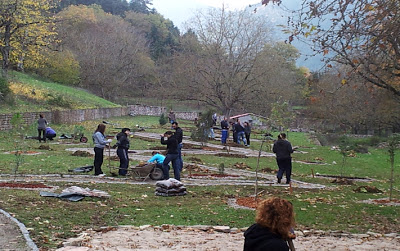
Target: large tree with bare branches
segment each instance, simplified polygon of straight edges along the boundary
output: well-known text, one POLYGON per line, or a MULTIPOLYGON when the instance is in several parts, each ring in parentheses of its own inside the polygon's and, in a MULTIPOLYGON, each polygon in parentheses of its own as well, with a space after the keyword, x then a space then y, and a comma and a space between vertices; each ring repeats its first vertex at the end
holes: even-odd
MULTIPOLYGON (((342 84, 346 84, 348 78, 352 76, 359 76, 367 83, 371 83, 377 87, 386 89, 395 95, 400 97, 400 1, 396 0, 302 0, 300 9, 294 12, 294 16, 289 19, 289 24, 292 29, 292 35, 289 40, 296 38, 305 39, 312 42, 315 51, 324 55, 328 67, 332 67, 332 62, 348 66, 350 70, 341 79, 342 84)), ((285 3, 285 0, 262 0, 263 4, 276 4, 285 3)))

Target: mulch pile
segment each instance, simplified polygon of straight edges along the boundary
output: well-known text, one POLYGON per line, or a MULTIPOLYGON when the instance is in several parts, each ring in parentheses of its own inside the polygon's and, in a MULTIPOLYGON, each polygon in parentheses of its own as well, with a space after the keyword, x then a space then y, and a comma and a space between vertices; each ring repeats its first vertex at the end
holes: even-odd
POLYGON ((361 186, 353 190, 356 192, 363 193, 383 193, 383 191, 379 189, 374 186, 361 186))
POLYGON ((343 178, 338 178, 334 179, 331 183, 333 183, 343 185, 352 185, 353 183, 353 181, 349 179, 343 178))
POLYGON ((266 168, 259 170, 260 172, 267 173, 277 173, 277 170, 273 169, 266 167, 268 168, 266 168))
POLYGON ((240 163, 238 162, 236 163, 231 167, 239 169, 251 170, 251 167, 249 166, 245 163, 240 163))
MULTIPOLYGON (((236 199, 236 202, 238 205, 250 208, 256 208, 257 205, 256 204, 255 197, 241 197, 236 199)), ((260 201, 260 200, 261 199, 257 200, 260 201)))
POLYGON ((86 157, 90 157, 94 156, 90 153, 86 151, 83 151, 80 150, 76 151, 71 154, 73 156, 86 157))

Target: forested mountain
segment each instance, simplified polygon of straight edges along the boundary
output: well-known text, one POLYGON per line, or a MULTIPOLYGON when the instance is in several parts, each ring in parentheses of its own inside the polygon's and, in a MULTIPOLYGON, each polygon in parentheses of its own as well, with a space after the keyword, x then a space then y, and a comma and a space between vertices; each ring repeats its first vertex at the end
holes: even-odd
MULTIPOLYGON (((397 97, 376 86, 372 86, 359 77, 344 81, 340 76, 350 74, 347 68, 331 64, 324 73, 312 74, 307 68, 295 66, 300 55, 298 50, 288 42, 279 42, 272 28, 274 24, 264 15, 255 15, 249 10, 231 12, 225 9, 212 9, 197 13, 188 23, 188 29, 180 32, 172 21, 165 18, 152 8, 150 0, 67 0, 61 1, 45 0, 39 5, 30 0, 2 0, 0 4, 0 46, 3 76, 7 77, 9 69, 33 73, 56 82, 86 89, 97 95, 120 104, 129 102, 135 98, 149 98, 158 101, 168 99, 192 101, 227 115, 242 112, 252 112, 274 117, 274 121, 290 121, 286 116, 293 106, 307 107, 312 116, 334 123, 339 122, 343 128, 354 128, 358 126, 371 124, 375 127, 398 127, 398 116, 390 116, 391 111, 398 104, 397 97), (361 113, 348 112, 355 107, 362 109, 361 113), (379 103, 383 96, 387 101, 379 103)), ((4 100, 8 92, 7 86, 0 85, 0 99, 4 100)))

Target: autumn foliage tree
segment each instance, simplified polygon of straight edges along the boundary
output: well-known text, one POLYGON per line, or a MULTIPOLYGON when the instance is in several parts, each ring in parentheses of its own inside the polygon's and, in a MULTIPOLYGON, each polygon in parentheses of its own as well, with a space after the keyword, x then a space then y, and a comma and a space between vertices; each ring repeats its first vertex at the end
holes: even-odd
MULTIPOLYGON (((292 13, 298 13, 289 19, 289 24, 293 30, 289 42, 296 37, 300 39, 305 39, 312 42, 315 51, 324 55, 328 68, 334 63, 348 66, 348 71, 341 79, 341 84, 346 84, 348 78, 355 76, 361 77, 365 83, 370 83, 380 88, 386 89, 395 95, 400 97, 400 42, 399 38, 400 30, 400 1, 396 0, 302 0, 300 9, 292 13)), ((272 1, 264 0, 263 4, 284 3, 286 0, 276 0, 272 1)))
POLYGON ((38 53, 41 47, 45 46, 52 41, 50 39, 54 33, 51 29, 51 23, 54 22, 50 12, 54 5, 54 0, 48 0, 38 1, 32 0, 2 0, 0 3, 0 48, 2 64, 2 74, 5 78, 12 62, 22 70, 26 55, 34 58, 31 63, 36 63, 40 61, 37 57, 40 57, 40 53, 38 53))

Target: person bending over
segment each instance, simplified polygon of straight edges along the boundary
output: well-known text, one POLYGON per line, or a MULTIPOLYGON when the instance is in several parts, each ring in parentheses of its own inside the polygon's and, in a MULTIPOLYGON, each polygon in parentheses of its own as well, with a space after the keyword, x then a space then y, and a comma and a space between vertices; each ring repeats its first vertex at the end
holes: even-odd
POLYGON ((165 156, 160 153, 161 152, 153 151, 152 154, 152 158, 151 158, 146 162, 149 163, 153 163, 155 162, 157 167, 161 169, 162 171, 163 169, 163 163, 165 159, 165 156))
POLYGON ((45 131, 45 137, 50 140, 54 140, 52 139, 56 137, 56 134, 55 129, 54 131, 51 127, 47 127, 45 131))
POLYGON ((293 205, 287 200, 273 197, 260 202, 257 208, 256 217, 256 223, 249 227, 244 234, 245 238, 244 247, 244 251, 289 251, 289 247, 287 243, 287 240, 296 238, 292 232, 295 225, 293 205))

